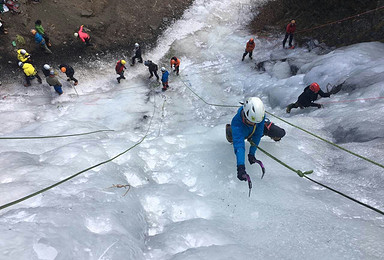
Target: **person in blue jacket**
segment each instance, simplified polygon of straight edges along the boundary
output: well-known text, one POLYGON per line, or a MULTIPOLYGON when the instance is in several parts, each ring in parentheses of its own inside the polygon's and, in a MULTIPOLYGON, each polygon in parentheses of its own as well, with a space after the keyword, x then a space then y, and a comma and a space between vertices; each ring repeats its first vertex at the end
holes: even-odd
POLYGON ((245 139, 251 142, 251 146, 249 150, 248 159, 249 163, 253 164, 259 161, 255 157, 256 150, 263 135, 264 130, 265 114, 265 110, 263 102, 257 97, 250 97, 244 102, 243 106, 239 108, 237 114, 233 118, 231 124, 232 136, 233 140, 234 152, 236 156, 237 164, 237 178, 242 181, 247 181, 248 176, 245 169, 245 139))
POLYGON ((41 34, 39 33, 34 29, 32 29, 31 32, 34 36, 35 42, 39 45, 40 45, 41 48, 44 49, 45 53, 49 53, 50 54, 52 53, 50 49, 47 46, 46 42, 41 34))
POLYGON ((166 91, 169 88, 168 83, 169 72, 164 68, 166 67, 162 67, 161 69, 162 73, 162 78, 161 78, 163 89, 162 87, 162 91, 166 91))

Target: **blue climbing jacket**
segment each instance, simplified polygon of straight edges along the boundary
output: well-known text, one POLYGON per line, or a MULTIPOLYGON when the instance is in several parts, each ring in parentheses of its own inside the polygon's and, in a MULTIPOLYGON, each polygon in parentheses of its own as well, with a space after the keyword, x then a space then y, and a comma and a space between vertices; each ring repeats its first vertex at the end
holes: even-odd
POLYGON ((261 138, 263 135, 265 116, 261 122, 256 124, 256 128, 253 134, 252 133, 254 127, 246 124, 243 120, 241 115, 244 107, 239 108, 237 114, 233 118, 231 124, 233 142, 234 150, 236 157, 237 161, 237 165, 245 165, 245 139, 250 139, 254 142, 256 146, 251 146, 249 150, 249 154, 254 155, 260 142, 261 138))
POLYGON ((35 41, 37 44, 41 44, 43 45, 45 44, 45 40, 43 39, 42 35, 36 32, 35 36, 34 37, 35 41))
POLYGON ((169 73, 170 72, 166 71, 162 74, 162 79, 161 80, 163 83, 168 82, 169 73))

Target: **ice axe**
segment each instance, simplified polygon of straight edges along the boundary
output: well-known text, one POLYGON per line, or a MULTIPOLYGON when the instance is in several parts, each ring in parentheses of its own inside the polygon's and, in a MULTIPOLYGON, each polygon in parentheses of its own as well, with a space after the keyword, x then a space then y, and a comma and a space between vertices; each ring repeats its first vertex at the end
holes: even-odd
POLYGON ((256 163, 259 164, 262 170, 262 174, 261 179, 263 179, 265 172, 265 168, 263 164, 260 160, 256 160, 256 163))
POLYGON ((248 174, 245 174, 242 176, 246 178, 248 182, 249 192, 249 198, 251 194, 252 184, 250 177, 248 174))

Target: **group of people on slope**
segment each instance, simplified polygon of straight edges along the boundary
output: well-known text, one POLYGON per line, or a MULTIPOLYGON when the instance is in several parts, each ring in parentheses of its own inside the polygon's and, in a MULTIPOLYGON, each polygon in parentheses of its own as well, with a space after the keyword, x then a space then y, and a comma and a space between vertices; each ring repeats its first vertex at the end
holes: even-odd
MULTIPOLYGON (((26 87, 31 86, 31 80, 36 78, 40 84, 42 84, 42 80, 38 73, 37 69, 32 65, 32 61, 31 56, 25 49, 18 49, 17 52, 18 66, 23 70, 26 82, 24 85, 26 87)), ((63 94, 62 85, 56 76, 59 74, 48 64, 43 64, 42 71, 46 79, 47 83, 51 86, 53 86, 55 90, 59 95, 63 94)), ((74 76, 75 71, 70 65, 64 64, 57 66, 63 74, 64 72, 68 78, 67 81, 74 80, 74 85, 78 85, 78 80, 74 76)))
MULTIPOLYGON (((116 62, 115 68, 116 74, 120 75, 117 79, 118 83, 120 83, 121 79, 125 79, 124 73, 126 68, 126 60, 122 59, 116 62)), ((159 76, 157 72, 158 70, 158 65, 152 61, 147 59, 144 63, 145 66, 147 66, 150 74, 149 79, 155 76, 157 81, 159 81, 159 76)), ((162 87, 162 91, 166 91, 169 87, 168 82, 169 77, 169 73, 166 69, 165 67, 161 67, 162 76, 161 79, 162 87)), ((141 54, 141 49, 139 44, 135 42, 134 56, 132 57, 132 61, 131 66, 134 66, 135 62, 137 58, 139 63, 143 63, 143 60, 141 54)), ((172 57, 170 62, 171 68, 172 69, 173 68, 176 75, 179 75, 180 59, 179 59, 175 56, 173 57, 172 57)))
MULTIPOLYGON (((261 138, 264 135, 270 136, 273 140, 278 141, 285 135, 285 130, 277 126, 265 117, 265 111, 263 102, 257 97, 251 97, 246 100, 241 108, 239 108, 237 113, 233 118, 231 124, 226 124, 226 135, 228 142, 233 143, 237 164, 237 176, 239 180, 244 181, 249 180, 249 176, 246 172, 245 165, 245 140, 248 140, 251 144, 248 155, 248 160, 250 164, 258 163, 262 165, 260 161, 256 159, 255 154, 261 138)), ((288 105, 285 112, 290 113, 293 108, 315 107, 322 108, 321 104, 315 102, 319 96, 322 97, 328 97, 338 92, 338 88, 333 87, 329 92, 322 91, 318 83, 314 82, 305 87, 303 93, 299 96, 297 101, 288 105)), ((283 49, 287 41, 289 37, 289 48, 295 48, 292 44, 293 36, 296 29, 296 23, 294 19, 286 26, 286 33, 283 42, 283 49)), ((252 37, 246 44, 245 52, 243 53, 242 62, 248 54, 250 59, 252 59, 252 54, 255 47, 254 39, 252 37)))

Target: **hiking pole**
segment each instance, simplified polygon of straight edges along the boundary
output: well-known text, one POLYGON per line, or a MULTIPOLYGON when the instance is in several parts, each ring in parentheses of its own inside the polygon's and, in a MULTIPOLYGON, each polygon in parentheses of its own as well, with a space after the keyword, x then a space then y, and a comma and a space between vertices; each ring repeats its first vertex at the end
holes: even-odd
MULTIPOLYGON (((74 85, 70 84, 72 83, 70 81, 69 83, 72 88, 74 88, 75 92, 79 98, 79 95, 77 91, 77 90, 74 85)), ((61 76, 57 74, 58 77, 65 81, 65 79, 61 77, 61 76)), ((69 79, 66 80, 69 81, 69 79)))
POLYGON ((71 85, 74 89, 78 97, 79 97, 79 95, 75 86, 70 83, 71 85))
POLYGON ((249 192, 249 198, 251 194, 252 184, 250 177, 248 174, 245 174, 245 176, 248 182, 249 192))

